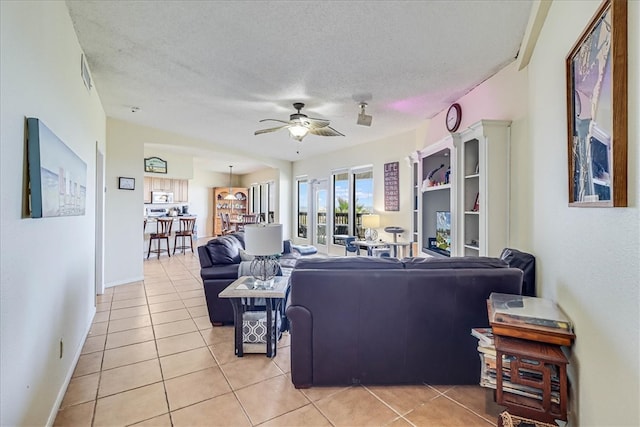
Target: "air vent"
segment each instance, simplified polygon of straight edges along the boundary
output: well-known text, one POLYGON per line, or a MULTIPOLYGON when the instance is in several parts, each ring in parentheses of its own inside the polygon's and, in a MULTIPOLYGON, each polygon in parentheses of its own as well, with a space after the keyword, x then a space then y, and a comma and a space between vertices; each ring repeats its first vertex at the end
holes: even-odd
POLYGON ((84 55, 85 54, 81 54, 81 74, 84 84, 88 91, 90 91, 92 87, 91 77, 89 71, 84 55))

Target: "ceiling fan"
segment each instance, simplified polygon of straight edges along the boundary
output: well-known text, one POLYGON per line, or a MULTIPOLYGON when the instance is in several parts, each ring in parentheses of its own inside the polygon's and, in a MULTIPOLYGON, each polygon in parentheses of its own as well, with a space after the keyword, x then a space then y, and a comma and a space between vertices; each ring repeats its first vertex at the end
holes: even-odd
POLYGON ((344 136, 343 134, 329 126, 330 120, 311 118, 299 111, 304 107, 305 103, 294 103, 293 106, 298 112, 290 115, 290 120, 286 121, 275 119, 266 119, 260 120, 260 122, 273 121, 285 124, 284 125, 255 131, 255 135, 273 132, 283 129, 288 129, 291 137, 297 141, 301 142, 304 137, 308 134, 323 136, 344 136))

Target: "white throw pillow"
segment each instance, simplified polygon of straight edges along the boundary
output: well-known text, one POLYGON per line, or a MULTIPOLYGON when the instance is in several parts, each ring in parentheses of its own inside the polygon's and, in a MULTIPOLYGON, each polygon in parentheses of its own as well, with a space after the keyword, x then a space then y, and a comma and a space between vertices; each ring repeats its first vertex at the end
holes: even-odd
POLYGON ((250 261, 254 260, 255 256, 247 253, 244 249, 241 249, 239 250, 241 261, 250 261))

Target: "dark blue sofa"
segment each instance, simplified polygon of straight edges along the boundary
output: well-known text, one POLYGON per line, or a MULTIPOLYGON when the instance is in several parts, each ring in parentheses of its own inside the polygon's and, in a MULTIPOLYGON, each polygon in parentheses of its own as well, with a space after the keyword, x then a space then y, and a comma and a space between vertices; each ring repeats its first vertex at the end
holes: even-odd
POLYGON ((306 388, 317 385, 330 386, 345 386, 353 384, 479 384, 480 362, 477 351, 477 341, 470 333, 471 328, 488 326, 486 301, 491 292, 521 294, 523 271, 509 267, 504 261, 496 258, 409 258, 405 259, 361 257, 300 259, 291 276, 290 303, 286 311, 291 331, 291 368, 292 382, 296 388, 306 388))

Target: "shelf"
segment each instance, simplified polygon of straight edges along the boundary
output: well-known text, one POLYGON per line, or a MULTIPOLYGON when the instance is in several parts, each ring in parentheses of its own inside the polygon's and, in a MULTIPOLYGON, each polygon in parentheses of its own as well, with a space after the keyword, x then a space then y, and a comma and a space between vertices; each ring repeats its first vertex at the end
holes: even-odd
POLYGON ((442 184, 444 185, 440 185, 429 187, 428 187, 422 191, 424 192, 428 192, 442 190, 446 190, 451 188, 451 184, 442 184))
POLYGON ((433 249, 422 248, 422 252, 432 257, 439 258, 445 258, 450 257, 450 253, 448 253, 444 251, 441 251, 443 252, 431 250, 433 249))
POLYGON ((479 178, 480 174, 478 173, 475 174, 467 175, 466 174, 465 179, 479 178))
POLYGON ((465 211, 465 216, 466 214, 473 215, 478 215, 481 213, 478 211, 465 211))
POLYGON ((478 246, 474 246, 469 244, 465 244, 464 247, 468 249, 479 251, 480 250, 478 246))

